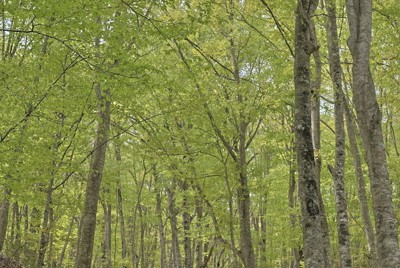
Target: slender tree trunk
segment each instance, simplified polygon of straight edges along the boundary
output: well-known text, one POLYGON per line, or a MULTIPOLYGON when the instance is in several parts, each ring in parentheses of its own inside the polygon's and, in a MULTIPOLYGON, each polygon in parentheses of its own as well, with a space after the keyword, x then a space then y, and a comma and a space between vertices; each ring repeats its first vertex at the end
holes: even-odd
POLYGON ((104 231, 103 250, 102 263, 102 267, 109 268, 113 267, 112 266, 111 252, 112 226, 111 219, 112 221, 111 212, 111 204, 107 201, 103 201, 102 204, 104 216, 104 231))
POLYGON ((99 120, 97 134, 94 145, 94 150, 91 161, 88 180, 87 181, 85 201, 81 219, 78 241, 77 255, 75 259, 75 268, 90 268, 92 259, 94 238, 96 223, 96 219, 98 200, 102 177, 105 160, 108 136, 110 125, 110 102, 107 92, 102 92, 99 83, 95 87, 98 99, 99 120))
POLYGON ((267 223, 266 208, 267 204, 266 197, 264 200, 264 197, 261 201, 259 214, 260 212, 260 234, 261 238, 260 245, 260 267, 266 267, 267 265, 267 223))
MULTIPOLYGON (((296 198, 295 197, 296 188, 297 182, 296 184, 295 165, 295 154, 293 146, 293 142, 288 146, 290 155, 289 166, 289 187, 288 192, 289 208, 290 208, 292 212, 295 208, 295 202, 296 198)), ((294 246, 292 248, 292 259, 293 257, 290 267, 293 268, 299 268, 300 266, 300 250, 299 245, 295 245, 297 241, 293 241, 294 246)), ((289 214, 290 221, 293 232, 295 231, 298 223, 298 214, 293 212, 289 214)))
POLYGON ((6 237, 8 225, 8 219, 10 203, 9 204, 9 199, 11 192, 10 188, 4 187, 2 201, 1 199, 0 208, 0 251, 2 251, 6 237))
POLYGON ((344 177, 345 155, 345 146, 344 113, 343 102, 344 104, 344 96, 342 82, 342 71, 340 63, 339 46, 336 19, 336 6, 334 1, 328 1, 326 8, 328 16, 327 25, 326 29, 328 38, 328 46, 331 78, 335 94, 335 164, 335 168, 330 166, 330 170, 332 174, 334 181, 337 217, 337 225, 339 248, 340 263, 342 268, 350 267, 352 266, 350 246, 350 237, 348 219, 346 194, 344 177))
MULTIPOLYGON (((204 247, 203 240, 200 236, 199 238, 197 238, 195 242, 196 262, 196 268, 198 268, 202 267, 203 261, 203 255, 204 247)), ((196 226, 198 230, 200 230, 202 225, 203 215, 203 208, 202 203, 203 205, 202 197, 198 195, 197 194, 196 207, 196 213, 197 219, 196 226)))
MULTIPOLYGON (((158 222, 158 228, 160 240, 160 249, 161 253, 160 258, 160 266, 163 267, 167 267, 166 239, 165 234, 163 219, 162 206, 162 202, 161 195, 159 187, 158 187, 156 187, 156 206, 158 222)), ((156 184, 158 186, 159 182, 158 180, 159 180, 157 173, 155 176, 156 184)))
POLYGON ((250 193, 248 185, 247 169, 246 150, 246 140, 245 136, 247 131, 247 123, 241 122, 240 126, 239 143, 239 161, 238 165, 239 171, 239 185, 237 189, 238 207, 239 220, 240 230, 240 243, 242 252, 245 262, 246 268, 255 268, 256 264, 252 242, 251 232, 250 213, 250 193))
MULTIPOLYGON (((123 268, 126 268, 126 264, 125 264, 127 256, 127 247, 125 231, 125 223, 123 209, 123 201, 121 184, 119 180, 117 182, 117 204, 118 216, 120 227, 121 247, 121 255, 123 264, 123 268)), ((115 151, 116 155, 116 159, 118 163, 122 160, 121 157, 120 149, 119 145, 116 145, 115 151)))
POLYGON ((377 253, 376 238, 372 222, 370 216, 369 211, 368 202, 365 179, 362 168, 362 162, 360 152, 357 143, 356 132, 356 128, 355 123, 346 99, 345 100, 344 104, 346 120, 346 125, 350 147, 351 152, 353 157, 353 163, 357 180, 358 196, 360 205, 360 209, 363 221, 364 228, 364 232, 368 242, 369 261, 371 267, 379 267, 377 253))
POLYGON ((176 180, 174 177, 171 189, 167 188, 168 200, 168 206, 169 216, 171 228, 172 244, 171 248, 172 248, 173 267, 178 268, 182 268, 182 264, 180 251, 179 244, 179 238, 177 222, 177 213, 175 205, 175 196, 176 184, 176 180))
POLYGON ((317 49, 310 38, 312 25, 311 18, 317 6, 317 1, 311 0, 298 0, 295 24, 295 64, 294 68, 295 100, 295 120, 294 127, 295 131, 299 184, 299 194, 302 218, 303 240, 304 248, 305 267, 326 267, 322 223, 322 218, 320 208, 319 189, 316 176, 314 153, 313 149, 311 127, 311 96, 310 73, 310 55, 317 49))
POLYGON ((183 241, 184 247, 185 256, 184 259, 184 267, 187 268, 192 268, 193 266, 193 262, 191 248, 190 226, 191 224, 191 217, 188 211, 189 211, 188 197, 187 194, 188 188, 188 184, 185 180, 181 182, 181 187, 183 194, 183 205, 182 222, 184 234, 184 243, 183 241))
POLYGON ((38 259, 37 257, 36 267, 39 268, 43 267, 44 265, 45 254, 46 252, 49 240, 50 232, 51 221, 50 216, 52 207, 52 200, 53 184, 54 180, 53 177, 50 181, 47 189, 45 210, 44 210, 42 226, 41 236, 39 246, 38 259))
POLYGON ((377 249, 379 261, 381 267, 400 267, 400 256, 398 240, 398 224, 393 209, 391 184, 388 169, 381 125, 381 114, 376 96, 375 88, 369 64, 372 27, 372 0, 347 0, 347 10, 350 33, 348 44, 353 60, 352 74, 353 76, 353 99, 358 118, 361 136, 365 149, 371 185, 371 190, 377 237, 377 249))
POLYGON ((74 218, 76 217, 72 217, 70 222, 67 235, 64 241, 64 244, 59 257, 56 267, 61 268, 63 267, 63 263, 65 255, 66 250, 72 233, 74 223, 76 219, 74 218))
MULTIPOLYGON (((321 132, 320 125, 320 93, 322 69, 322 64, 320 56, 319 50, 315 50, 312 54, 314 59, 315 67, 315 77, 311 84, 312 85, 311 104, 311 119, 312 133, 315 162, 316 181, 319 189, 321 189, 321 178, 320 180, 321 175, 322 161, 320 153, 321 151, 321 140, 320 136, 321 132)), ((318 193, 322 228, 323 234, 324 251, 325 267, 332 267, 331 252, 331 248, 329 234, 329 229, 325 210, 325 206, 323 200, 321 190, 318 193)), ((314 44, 314 46, 318 46, 314 23, 311 21, 311 39, 314 44)))

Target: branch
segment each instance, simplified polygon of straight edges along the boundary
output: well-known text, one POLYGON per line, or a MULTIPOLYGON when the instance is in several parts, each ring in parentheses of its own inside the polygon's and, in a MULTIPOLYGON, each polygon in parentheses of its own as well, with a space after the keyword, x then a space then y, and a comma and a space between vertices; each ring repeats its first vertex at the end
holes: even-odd
POLYGON ((290 45, 286 37, 286 34, 284 30, 275 15, 272 11, 271 9, 265 0, 260 0, 263 5, 265 6, 272 17, 281 35, 285 42, 285 43, 289 50, 293 58, 294 58, 294 54, 293 50, 290 45))
POLYGON ((258 131, 260 126, 261 126, 262 120, 262 118, 260 118, 256 127, 256 128, 250 137, 245 146, 245 149, 247 149, 250 145, 255 137, 258 131))
POLYGON ((19 125, 28 120, 28 119, 32 114, 41 104, 46 98, 49 94, 52 87, 66 74, 67 70, 68 70, 74 66, 79 62, 76 58, 75 60, 71 62, 69 66, 66 67, 52 83, 47 89, 46 91, 33 106, 32 105, 29 109, 21 119, 6 131, 4 135, 0 135, 0 142, 4 142, 8 135, 19 126, 19 125))
MULTIPOLYGON (((186 37, 185 40, 202 55, 212 67, 214 71, 215 71, 217 75, 221 76, 219 73, 215 68, 211 61, 211 60, 213 61, 231 74, 235 77, 235 76, 234 72, 224 65, 219 61, 217 59, 210 55, 206 55, 206 53, 201 50, 200 46, 186 37)), ((234 81, 234 79, 226 77, 224 77, 230 80, 234 81)))

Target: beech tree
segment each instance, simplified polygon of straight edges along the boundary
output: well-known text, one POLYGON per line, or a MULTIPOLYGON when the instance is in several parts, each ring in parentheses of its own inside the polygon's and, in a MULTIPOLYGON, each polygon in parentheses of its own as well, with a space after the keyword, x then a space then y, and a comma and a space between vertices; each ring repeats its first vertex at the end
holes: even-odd
POLYGON ((374 209, 377 238, 377 247, 379 262, 382 267, 392 267, 400 264, 400 256, 397 231, 398 227, 396 218, 393 211, 391 188, 381 125, 382 117, 378 102, 376 96, 375 88, 370 68, 370 55, 372 24, 372 1, 359 1, 348 0, 347 4, 348 20, 350 32, 348 43, 353 59, 353 65, 352 69, 353 77, 353 99, 357 114, 361 135, 365 149, 371 183, 371 191, 374 209))
POLYGON ((392 209, 399 205, 398 180, 388 180, 399 176, 398 156, 399 119, 398 32, 397 15, 400 11, 395 1, 375 1, 371 12, 370 2, 301 0, 297 1, 202 0, 136 1, 58 1, 54 0, 22 1, 9 0, 1 4, 0 35, 0 242, 1 254, 19 261, 26 267, 182 267, 188 268, 213 267, 395 267, 398 261, 396 211, 392 209), (374 27, 374 43, 370 41, 371 27, 374 27), (350 28, 345 27, 347 11, 350 28), (370 176, 363 176, 368 167, 370 176))

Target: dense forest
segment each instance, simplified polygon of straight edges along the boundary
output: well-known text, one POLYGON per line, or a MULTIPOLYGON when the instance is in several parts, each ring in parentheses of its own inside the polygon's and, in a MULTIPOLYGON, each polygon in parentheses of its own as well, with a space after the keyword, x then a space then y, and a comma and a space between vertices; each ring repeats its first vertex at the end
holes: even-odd
POLYGON ((400 217, 400 149, 397 141, 400 135, 400 5, 394 0, 307 0, 287 1, 265 0, 17 0, 1 0, 0 63, 0 267, 19 263, 26 267, 125 268, 285 267, 291 268, 370 267, 400 267, 397 221, 400 217))

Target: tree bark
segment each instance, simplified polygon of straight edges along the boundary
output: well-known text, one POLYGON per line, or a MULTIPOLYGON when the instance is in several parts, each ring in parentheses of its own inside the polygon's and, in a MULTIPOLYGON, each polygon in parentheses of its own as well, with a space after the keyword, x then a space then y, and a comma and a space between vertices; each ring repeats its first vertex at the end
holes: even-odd
POLYGON ((329 167, 334 180, 334 184, 337 216, 337 225, 339 248, 340 263, 342 268, 351 267, 352 265, 350 246, 350 237, 348 219, 347 204, 344 178, 345 156, 345 140, 344 117, 344 97, 342 79, 342 71, 340 63, 339 45, 338 38, 336 18, 336 6, 334 1, 328 1, 326 8, 328 16, 327 25, 326 29, 328 38, 328 45, 330 73, 335 95, 334 114, 335 112, 335 168, 329 167))
MULTIPOLYGON (((288 160, 289 170, 289 184, 288 195, 289 207, 292 212, 295 208, 295 203, 296 201, 295 194, 297 187, 295 171, 295 160, 296 162, 295 155, 293 141, 287 147, 290 155, 288 160)), ((300 268, 300 249, 299 245, 296 245, 296 241, 293 241, 293 246, 291 250, 292 254, 292 260, 289 268, 300 268)), ((291 223, 292 231, 294 232, 298 223, 298 219, 299 217, 297 213, 290 212, 289 217, 291 223)))
MULTIPOLYGON (((320 185, 321 185, 321 170, 322 166, 321 149, 321 142, 320 111, 320 90, 321 86, 322 66, 319 50, 317 49, 312 53, 314 61, 315 67, 315 71, 314 78, 311 84, 312 85, 311 98, 311 122, 312 136, 315 160, 315 164, 316 180, 318 189, 321 189, 320 185)), ((321 220, 323 235, 325 267, 332 267, 331 252, 331 248, 329 234, 329 228, 325 210, 324 202, 322 196, 321 190, 318 193, 321 220)), ((316 48, 318 44, 315 27, 314 23, 311 20, 310 38, 316 48)))
POLYGON ((295 58, 294 73, 295 95, 295 122, 294 126, 295 130, 296 146, 299 182, 299 194, 302 218, 303 239, 304 249, 305 267, 326 267, 325 260, 322 224, 322 220, 320 208, 319 189, 316 178, 315 161, 312 141, 311 124, 311 96, 310 73, 310 55, 317 49, 310 38, 312 25, 311 18, 317 6, 317 1, 311 0, 298 0, 295 24, 295 58))
POLYGON ((53 186, 54 178, 50 179, 49 184, 47 189, 45 210, 43 216, 42 229, 40 238, 38 256, 36 264, 36 268, 40 268, 44 266, 44 263, 45 255, 49 241, 50 232, 50 228, 52 220, 50 216, 51 215, 52 205, 52 198, 53 186))
MULTIPOLYGON (((111 211, 111 204, 107 201, 103 201, 102 204, 104 216, 104 233, 103 246, 102 267, 109 268, 113 267, 112 266, 111 251, 112 228, 111 230, 112 225, 111 220, 112 220, 111 211)), ((108 189, 103 192, 108 193, 108 189)))
POLYGON ((192 268, 193 266, 193 261, 191 247, 190 226, 191 228, 191 217, 189 213, 188 194, 187 192, 189 187, 188 183, 185 181, 181 181, 180 186, 182 190, 183 194, 183 201, 182 208, 183 206, 182 218, 182 222, 184 234, 184 251, 185 255, 184 260, 184 267, 187 268, 192 268))
POLYGON ((90 268, 92 259, 94 238, 96 223, 96 219, 98 200, 105 160, 108 136, 110 125, 110 100, 108 99, 108 93, 101 90, 99 83, 95 87, 97 93, 99 118, 97 133, 94 145, 94 151, 92 157, 86 189, 85 194, 86 192, 84 207, 82 213, 78 241, 77 255, 75 259, 75 268, 90 268))
POLYGON ((0 251, 2 251, 6 237, 8 224, 9 207, 10 207, 9 199, 11 192, 6 186, 3 191, 3 195, 0 206, 0 251))
MULTIPOLYGON (((117 204, 118 216, 120 227, 121 247, 121 254, 123 266, 123 268, 126 268, 127 249, 127 245, 125 231, 125 224, 123 208, 123 204, 122 189, 120 181, 118 179, 117 184, 117 204)), ((122 159, 119 145, 116 145, 115 149, 116 159, 117 162, 121 162, 122 159)))
POLYGON ((166 239, 165 234, 165 229, 163 221, 162 204, 161 194, 160 192, 159 181, 158 174, 155 174, 156 192, 156 207, 158 222, 158 227, 160 243, 160 266, 163 267, 167 267, 166 239))
POLYGON ((365 149, 371 185, 371 190, 373 207, 377 237, 377 249, 379 261, 381 267, 400 267, 400 255, 398 241, 398 224, 393 209, 391 184, 388 170, 382 131, 381 124, 381 114, 376 96, 375 88, 370 68, 370 53, 372 26, 372 0, 347 0, 347 11, 350 36, 348 40, 348 44, 353 60, 352 72, 353 78, 353 100, 355 107, 359 124, 361 136, 365 149))
POLYGON ((177 213, 175 205, 175 196, 176 184, 176 180, 174 177, 172 184, 171 189, 167 188, 168 200, 168 206, 169 216, 171 228, 171 232, 172 246, 171 246, 173 263, 173 267, 180 268, 182 268, 181 253, 180 254, 179 242, 179 238, 177 222, 177 213))
POLYGON ((344 106, 346 121, 346 125, 350 147, 350 150, 353 157, 353 163, 355 171, 355 175, 357 179, 358 196, 360 205, 360 209, 364 227, 364 232, 367 240, 370 266, 373 267, 379 267, 378 264, 377 253, 376 238, 373 225, 370 216, 369 211, 368 202, 365 179, 362 168, 362 162, 360 152, 357 143, 356 132, 356 128, 353 116, 348 105, 348 102, 345 98, 344 106))

